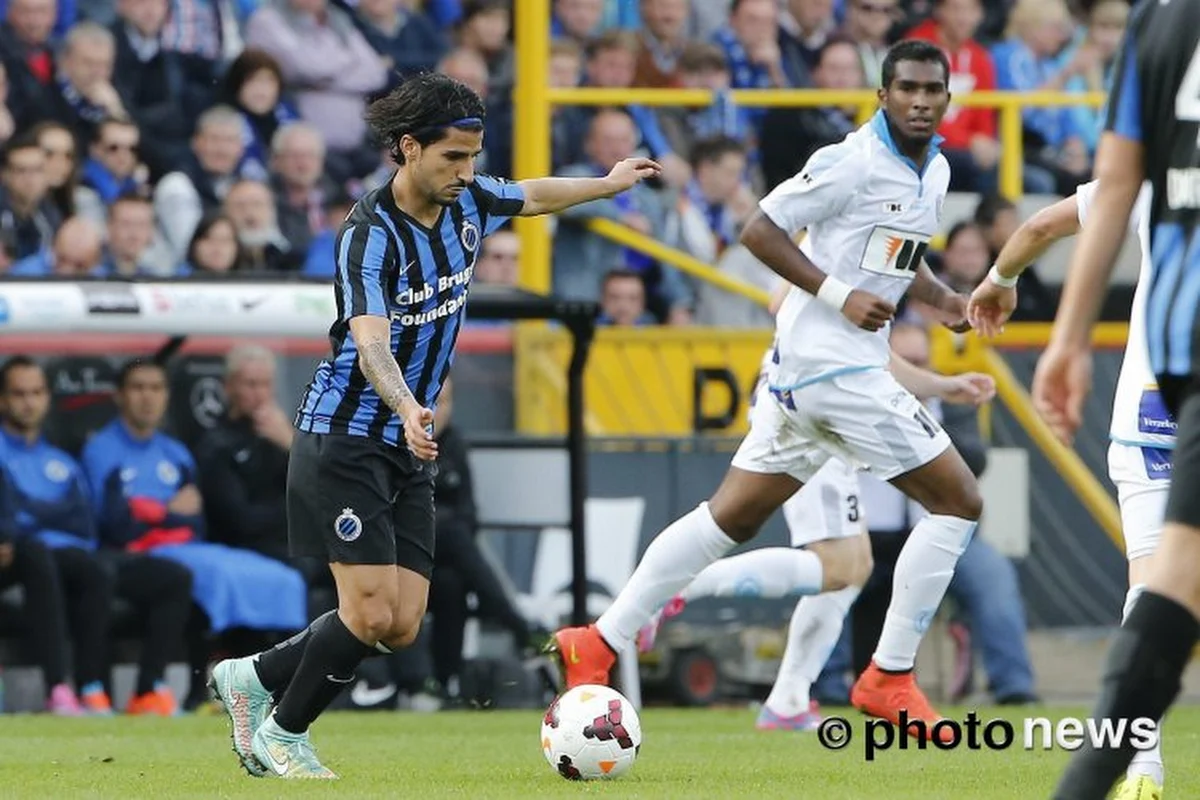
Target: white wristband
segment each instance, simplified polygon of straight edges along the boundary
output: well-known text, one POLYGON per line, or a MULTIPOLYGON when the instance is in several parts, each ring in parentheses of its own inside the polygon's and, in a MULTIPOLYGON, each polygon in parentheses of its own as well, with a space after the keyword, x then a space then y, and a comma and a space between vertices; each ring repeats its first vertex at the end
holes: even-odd
POLYGON ((1000 273, 994 264, 988 274, 989 280, 996 285, 1005 288, 1012 288, 1016 286, 1020 277, 1006 278, 1000 273))
POLYGON ((840 313, 848 297, 854 290, 851 286, 831 276, 827 276, 820 286, 816 297, 840 313))

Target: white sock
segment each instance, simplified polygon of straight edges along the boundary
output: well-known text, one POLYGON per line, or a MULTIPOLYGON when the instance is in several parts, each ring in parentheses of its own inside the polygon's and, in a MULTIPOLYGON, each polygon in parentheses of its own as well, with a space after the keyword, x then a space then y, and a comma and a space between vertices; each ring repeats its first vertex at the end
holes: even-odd
POLYGON ((672 597, 695 579, 704 568, 721 558, 737 545, 716 524, 706 502, 670 525, 651 542, 634 573, 612 604, 597 621, 596 625, 603 638, 616 651, 622 651, 632 643, 640 627, 650 620, 653 614, 672 597))
POLYGON ((819 675, 841 635, 845 617, 861 590, 860 586, 851 586, 840 590, 802 598, 798 604, 789 624, 788 639, 777 678, 765 703, 773 712, 782 716, 794 716, 808 710, 810 702, 810 687, 819 675))
MULTIPOLYGON (((1159 742, 1154 748, 1147 750, 1137 750, 1127 770, 1127 776, 1132 779, 1143 775, 1148 776, 1160 786, 1164 784, 1165 771, 1162 757, 1161 737, 1159 742)), ((1144 584, 1137 584, 1130 587, 1127 593, 1122 616, 1122 623, 1127 619, 1137 599, 1145 589, 1144 584)))
POLYGON ((767 598, 781 598, 793 594, 811 595, 821 591, 823 569, 819 557, 811 551, 789 548, 773 547, 758 549, 722 559, 706 567, 681 593, 684 599, 689 601, 704 597, 748 596, 767 598))
POLYGON ((910 670, 913 666, 919 645, 949 585, 958 559, 965 549, 977 525, 975 521, 944 515, 930 515, 921 520, 912 531, 897 560, 894 571, 893 595, 874 657, 875 664, 882 669, 893 671, 910 670))

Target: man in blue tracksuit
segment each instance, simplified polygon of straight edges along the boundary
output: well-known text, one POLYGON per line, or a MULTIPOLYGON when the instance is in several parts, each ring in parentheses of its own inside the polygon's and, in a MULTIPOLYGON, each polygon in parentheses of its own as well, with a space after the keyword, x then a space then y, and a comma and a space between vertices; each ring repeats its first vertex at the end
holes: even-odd
POLYGON ((114 593, 132 603, 145 618, 145 633, 137 687, 127 710, 132 713, 172 714, 176 707, 163 681, 168 659, 180 649, 181 633, 190 612, 191 575, 187 569, 169 561, 98 549, 90 492, 81 468, 72 457, 44 441, 41 430, 50 406, 50 391, 43 369, 27 357, 16 356, 0 368, 0 458, 8 489, 8 502, 1 512, 22 545, 36 543, 49 549, 66 602, 66 610, 75 658, 75 677, 83 710, 101 715, 113 711, 107 692, 109 621, 114 593))
POLYGON ((159 364, 134 360, 121 369, 117 382, 118 417, 94 435, 83 450, 82 462, 92 490, 101 543, 131 553, 150 553, 188 568, 192 576, 192 598, 207 616, 210 630, 218 634, 233 628, 285 632, 301 629, 307 624, 305 582, 299 571, 255 552, 205 541, 206 527, 195 462, 184 445, 159 430, 168 406, 167 374, 159 364))

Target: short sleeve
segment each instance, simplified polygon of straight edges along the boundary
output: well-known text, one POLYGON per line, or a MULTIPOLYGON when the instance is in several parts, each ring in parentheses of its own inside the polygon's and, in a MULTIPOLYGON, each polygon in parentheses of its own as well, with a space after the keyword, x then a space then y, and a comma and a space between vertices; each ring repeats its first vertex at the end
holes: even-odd
POLYGON ((865 170, 861 162, 856 167, 852 152, 840 145, 831 145, 816 151, 798 174, 780 184, 761 200, 759 206, 763 214, 792 237, 811 225, 841 212, 856 190, 865 170))
POLYGON ((389 271, 387 261, 388 257, 387 234, 382 228, 366 224, 348 225, 341 231, 336 250, 336 284, 343 311, 343 319, 347 320, 359 316, 388 316, 385 287, 386 277, 389 271))
POLYGON ((1140 142, 1143 138, 1141 107, 1141 77, 1138 70, 1138 59, 1136 35, 1139 26, 1131 24, 1127 26, 1124 40, 1113 73, 1112 84, 1105 116, 1105 129, 1124 138, 1140 142))
POLYGON ((520 214, 524 207, 525 201, 524 191, 518 183, 479 173, 475 178, 470 189, 484 221, 484 236, 489 235, 501 227, 507 220, 520 214))
POLYGON ((1076 191, 1076 201, 1078 220, 1081 227, 1085 225, 1087 217, 1090 211, 1094 199, 1098 181, 1093 180, 1078 187, 1076 191))

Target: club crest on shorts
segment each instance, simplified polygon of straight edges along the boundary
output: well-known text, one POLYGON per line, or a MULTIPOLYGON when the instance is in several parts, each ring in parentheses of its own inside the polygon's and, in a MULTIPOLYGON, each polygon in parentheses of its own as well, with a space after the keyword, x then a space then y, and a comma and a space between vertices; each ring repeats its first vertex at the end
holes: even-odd
POLYGON ((334 529, 337 536, 344 541, 348 542, 356 540, 362 534, 363 528, 362 521, 354 512, 352 508, 344 508, 342 512, 334 521, 334 529))

